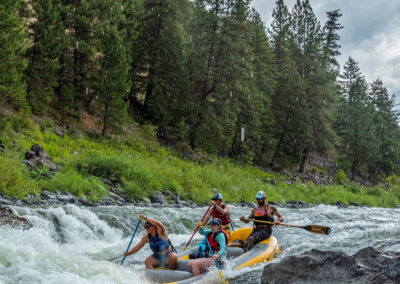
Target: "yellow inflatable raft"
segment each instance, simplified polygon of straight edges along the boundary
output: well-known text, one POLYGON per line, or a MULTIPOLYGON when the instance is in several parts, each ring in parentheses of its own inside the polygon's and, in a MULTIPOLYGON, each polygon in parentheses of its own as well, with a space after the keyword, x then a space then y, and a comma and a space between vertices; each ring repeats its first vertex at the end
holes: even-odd
MULTIPOLYGON (((233 269, 238 269, 251 266, 260 263, 267 261, 271 261, 276 255, 280 253, 280 248, 277 240, 272 234, 271 237, 255 245, 251 250, 246 253, 245 254, 242 248, 228 247, 226 262, 229 262, 229 266, 233 269)), ((193 277, 190 267, 188 266, 189 256, 193 251, 192 250, 188 250, 179 254, 178 266, 176 270, 146 270, 145 274, 149 279, 158 283, 174 283, 185 284, 194 282, 202 278, 204 275, 193 277)), ((244 227, 231 232, 230 241, 241 241, 245 242, 252 231, 253 228, 249 227, 244 227)))

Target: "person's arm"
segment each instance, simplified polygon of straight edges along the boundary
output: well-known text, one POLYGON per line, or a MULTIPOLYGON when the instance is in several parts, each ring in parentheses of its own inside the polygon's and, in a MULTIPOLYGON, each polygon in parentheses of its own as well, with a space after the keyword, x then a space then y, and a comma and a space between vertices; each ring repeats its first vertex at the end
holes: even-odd
POLYGON ((211 213, 212 209, 210 209, 207 214, 203 221, 198 223, 198 227, 201 226, 205 226, 207 224, 211 217, 212 211, 211 213))
POLYGON ((143 218, 140 219, 142 219, 149 222, 153 225, 156 226, 158 234, 159 234, 161 238, 166 239, 168 238, 167 235, 166 229, 164 225, 160 222, 156 220, 152 219, 149 218, 143 215, 139 215, 143 218))
MULTIPOLYGON (((210 229, 203 229, 204 232, 206 236, 213 231, 210 229)), ((199 230, 198 233, 204 237, 203 232, 202 234, 201 230, 199 230)))
POLYGON ((240 221, 245 222, 243 223, 247 223, 251 222, 245 219, 253 219, 254 217, 254 209, 252 209, 251 214, 246 218, 243 216, 240 217, 240 221))
POLYGON ((271 206, 272 211, 273 215, 277 216, 278 218, 279 219, 274 222, 276 226, 277 225, 278 225, 284 221, 284 219, 282 215, 280 214, 275 206, 271 206))
POLYGON ((227 251, 226 240, 225 234, 221 233, 216 236, 216 239, 220 246, 220 249, 217 254, 220 257, 218 258, 222 258, 226 252, 227 251))
POLYGON ((126 257, 137 252, 138 251, 148 242, 148 236, 146 235, 144 236, 143 236, 139 243, 135 246, 128 252, 124 252, 124 256, 126 257))

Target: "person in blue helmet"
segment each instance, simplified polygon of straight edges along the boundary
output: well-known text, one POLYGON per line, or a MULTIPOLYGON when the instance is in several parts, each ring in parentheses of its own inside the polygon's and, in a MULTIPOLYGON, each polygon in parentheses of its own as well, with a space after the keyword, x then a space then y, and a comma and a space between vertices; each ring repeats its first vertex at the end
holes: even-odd
POLYGON ((171 270, 175 270, 177 266, 178 255, 172 252, 172 247, 171 243, 168 238, 166 229, 162 223, 156 220, 148 218, 142 214, 139 217, 140 219, 145 220, 144 226, 147 232, 147 234, 143 236, 139 243, 128 252, 124 252, 124 257, 126 257, 137 252, 147 243, 149 242, 150 248, 153 252, 153 254, 145 259, 145 265, 147 269, 154 269, 158 267, 163 267, 167 268, 171 270))
POLYGON ((204 240, 200 243, 198 251, 193 254, 189 255, 190 260, 188 265, 191 267, 193 275, 197 276, 206 271, 211 266, 215 265, 215 261, 218 262, 220 267, 222 266, 224 257, 226 256, 228 239, 227 233, 223 229, 221 220, 217 218, 213 218, 210 222, 211 230, 203 230, 211 247, 212 253, 210 251, 207 242, 204 240))
MULTIPOLYGON (((255 220, 272 222, 276 225, 278 225, 285 220, 283 217, 274 206, 266 203, 266 195, 264 191, 259 191, 256 195, 256 199, 259 207, 254 208, 246 220, 244 216, 240 217, 240 220, 246 223, 250 222, 247 219, 255 219, 255 220), (274 219, 275 215, 279 219, 275 221, 274 219)), ((272 233, 272 226, 268 224, 257 222, 255 221, 253 230, 244 244, 245 251, 249 250, 256 244, 270 237, 272 233)))

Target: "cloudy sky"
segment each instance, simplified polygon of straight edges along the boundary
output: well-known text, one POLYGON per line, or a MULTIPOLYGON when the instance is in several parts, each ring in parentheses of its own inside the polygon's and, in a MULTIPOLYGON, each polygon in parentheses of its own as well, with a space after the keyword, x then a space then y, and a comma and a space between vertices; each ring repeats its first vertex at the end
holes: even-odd
MULTIPOLYGON (((400 0, 310 0, 311 5, 319 21, 324 25, 326 21, 326 12, 333 10, 340 9, 343 14, 339 22, 345 27, 340 31, 341 41, 341 51, 342 55, 338 59, 342 67, 349 56, 358 61, 362 73, 370 84, 376 79, 380 78, 391 94, 395 94, 397 99, 397 103, 400 103, 400 0)), ((267 27, 269 27, 272 21, 272 11, 275 5, 275 0, 253 0, 253 5, 260 14, 267 27)), ((285 0, 287 7, 291 10, 297 0, 285 0)))

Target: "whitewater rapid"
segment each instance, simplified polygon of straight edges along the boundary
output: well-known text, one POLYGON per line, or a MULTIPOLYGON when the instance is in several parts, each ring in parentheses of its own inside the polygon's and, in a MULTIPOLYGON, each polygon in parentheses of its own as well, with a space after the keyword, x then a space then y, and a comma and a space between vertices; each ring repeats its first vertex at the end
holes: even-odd
MULTIPOLYGON (((47 207, 13 207, 18 214, 28 219, 34 227, 28 230, 5 227, 0 228, 0 283, 150 283, 143 275, 143 261, 151 252, 147 244, 140 252, 126 258, 122 268, 120 263, 140 214, 160 220, 166 226, 170 239, 180 253, 190 237, 196 224, 201 218, 207 208, 149 208, 129 206, 118 207, 113 206, 89 208, 72 205, 47 207)), ((319 205, 308 209, 296 209, 278 208, 286 223, 298 225, 318 224, 331 227, 332 231, 329 236, 312 234, 302 229, 279 227, 274 228, 274 234, 280 243, 282 254, 273 261, 278 262, 286 256, 297 254, 313 249, 336 251, 352 254, 365 247, 372 246, 382 251, 400 251, 400 209, 369 208, 361 207, 338 208, 334 206, 319 205)), ((224 276, 238 283, 259 283, 259 276, 265 263, 254 267, 232 272, 228 266, 224 271, 224 276)), ((249 214, 250 208, 232 206, 230 211, 235 229, 244 225, 238 221, 240 216, 249 214)), ((136 244, 145 231, 141 226, 131 246, 136 244)), ((218 279, 218 274, 211 272, 207 281, 218 279)), ((195 246, 202 236, 196 235, 191 244, 195 246)))

